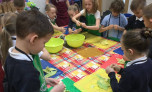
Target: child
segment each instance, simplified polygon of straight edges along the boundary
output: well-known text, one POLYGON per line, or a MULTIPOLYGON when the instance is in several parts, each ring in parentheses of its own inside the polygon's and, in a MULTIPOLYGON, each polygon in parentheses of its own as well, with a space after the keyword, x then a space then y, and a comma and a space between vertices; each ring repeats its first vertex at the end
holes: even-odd
POLYGON ((145 27, 144 22, 142 17, 143 15, 143 11, 142 11, 146 4, 146 0, 133 0, 130 7, 131 9, 134 14, 133 16, 129 17, 128 22, 128 23, 125 28, 126 30, 130 30, 140 28, 144 28, 145 27))
POLYGON ((80 10, 80 13, 73 17, 73 21, 78 25, 76 26, 80 26, 80 25, 88 31, 89 33, 100 36, 101 34, 98 32, 100 24, 100 19, 101 15, 100 17, 100 11, 98 11, 98 4, 97 0, 86 0, 84 1, 85 5, 85 10, 84 8, 81 12, 80 10), (81 16, 84 15, 86 18, 87 23, 85 24, 86 23, 81 23, 76 19, 79 18, 81 16))
MULTIPOLYGON (((150 28, 148 29, 152 29, 152 4, 149 4, 151 5, 146 6, 143 11, 143 16, 145 27, 150 28)), ((152 59, 152 39, 150 39, 151 41, 151 43, 149 52, 148 57, 152 59)))
POLYGON ((13 3, 14 1, 14 5, 17 11, 15 12, 18 13, 22 13, 20 12, 24 11, 25 5, 25 1, 23 0, 14 0, 13 3))
MULTIPOLYGON (((0 51, 0 92, 4 92, 3 87, 3 83, 4 75, 4 71, 2 67, 2 62, 1 49, 0 51)), ((2 13, 0 16, 0 34, 2 30, 1 18, 3 15, 2 13)), ((0 46, 1 48, 1 44, 0 42, 0 46)), ((0 41, 1 41, 1 40, 0 39, 0 41)))
POLYGON ((152 61, 151 59, 147 57, 147 53, 150 45, 150 39, 148 39, 152 37, 152 29, 151 31, 147 30, 136 30, 132 31, 128 31, 124 34, 123 35, 121 39, 121 45, 122 49, 124 52, 124 56, 130 60, 131 61, 127 63, 126 68, 124 68, 124 69, 119 66, 115 64, 113 64, 105 69, 108 75, 110 78, 110 82, 113 92, 151 92, 150 89, 152 90, 152 68, 151 70, 152 65, 152 61), (116 78, 115 75, 115 71, 117 71, 121 76, 119 83, 118 83, 116 78))
POLYGON ((48 90, 46 86, 46 83, 55 87, 50 91, 53 92, 61 92, 64 90, 64 86, 63 83, 59 84, 57 83, 60 81, 55 80, 50 79, 52 78, 44 78, 44 76, 40 61, 40 60, 37 54, 44 48, 44 44, 49 40, 54 32, 52 27, 48 20, 48 18, 44 15, 38 11, 34 10, 29 10, 31 11, 25 11, 19 14, 16 21, 16 31, 17 37, 16 42, 16 46, 9 49, 9 55, 7 58, 4 69, 6 74, 5 85, 5 89, 9 90, 6 92, 48 92, 48 90))
POLYGON ((48 18, 54 29, 59 30, 64 33, 65 31, 64 27, 58 27, 56 24, 56 14, 57 10, 55 6, 52 4, 47 4, 45 8, 46 13, 48 18))
POLYGON ((67 10, 70 5, 69 2, 69 0, 46 0, 46 4, 50 3, 48 2, 51 1, 51 3, 55 5, 57 8, 58 13, 57 11, 57 17, 56 22, 58 26, 64 26, 68 25, 69 21, 69 18, 67 10))
POLYGON ((122 35, 124 28, 127 24, 127 20, 125 16, 122 14, 120 13, 123 12, 124 8, 124 4, 122 0, 115 0, 111 3, 110 10, 112 13, 106 16, 105 17, 103 20, 101 24, 101 27, 100 32, 103 32, 103 37, 106 37, 113 40, 119 41, 122 35))
MULTIPOLYGON (((82 27, 75 26, 77 25, 72 21, 72 17, 79 13, 79 8, 78 4, 74 4, 74 5, 69 6, 68 11, 68 13, 70 17, 69 25, 68 26, 68 30, 70 34, 73 33, 78 33, 82 31, 82 27)), ((85 18, 82 16, 81 15, 80 20, 81 22, 85 22, 85 18)))

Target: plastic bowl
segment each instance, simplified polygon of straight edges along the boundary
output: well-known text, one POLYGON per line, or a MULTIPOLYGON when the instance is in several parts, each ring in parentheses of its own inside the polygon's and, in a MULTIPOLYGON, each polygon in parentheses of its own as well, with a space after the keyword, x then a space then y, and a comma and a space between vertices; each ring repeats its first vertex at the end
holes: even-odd
POLYGON ((56 53, 62 50, 64 42, 65 41, 59 38, 52 38, 45 44, 45 48, 46 48, 48 52, 52 53, 56 53))
POLYGON ((65 38, 65 40, 66 40, 68 45, 71 47, 77 48, 78 47, 82 46, 84 42, 85 38, 85 36, 81 34, 69 34, 71 35, 67 35, 65 38))

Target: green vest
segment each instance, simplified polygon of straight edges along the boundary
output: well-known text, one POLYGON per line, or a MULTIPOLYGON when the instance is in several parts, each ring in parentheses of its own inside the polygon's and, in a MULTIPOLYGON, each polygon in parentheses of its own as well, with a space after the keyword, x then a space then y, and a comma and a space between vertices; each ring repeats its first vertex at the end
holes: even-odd
MULTIPOLYGON (((86 14, 87 26, 92 26, 96 25, 96 19, 94 15, 95 14, 87 14, 89 13, 86 14)), ((93 30, 87 29, 88 33, 95 34, 93 35, 101 36, 101 33, 99 33, 99 30, 93 30)))
POLYGON ((33 63, 34 67, 38 70, 40 74, 39 78, 40 82, 40 92, 49 92, 47 87, 44 75, 41 64, 40 60, 38 55, 34 55, 32 56, 33 58, 33 63))

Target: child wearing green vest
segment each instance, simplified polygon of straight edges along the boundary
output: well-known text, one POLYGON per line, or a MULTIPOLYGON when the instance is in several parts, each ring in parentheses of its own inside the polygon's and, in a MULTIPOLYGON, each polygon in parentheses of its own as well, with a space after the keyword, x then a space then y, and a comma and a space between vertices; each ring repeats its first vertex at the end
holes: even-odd
POLYGON ((85 30, 92 34, 99 36, 102 34, 100 33, 99 32, 100 22, 101 16, 100 15, 100 11, 98 11, 98 1, 96 0, 84 0, 85 5, 85 9, 84 9, 78 13, 78 14, 74 16, 72 20, 78 25, 76 26, 80 26, 81 25, 84 29, 85 27, 85 30), (86 25, 85 23, 81 23, 81 22, 77 20, 80 16, 85 16, 86 18, 86 25))
POLYGON ((54 29, 58 30, 64 33, 65 31, 64 27, 58 27, 56 23, 56 16, 57 8, 52 4, 47 4, 45 8, 46 14, 48 18, 48 19, 52 25, 54 29))
POLYGON ((64 84, 62 83, 59 84, 59 81, 51 78, 44 78, 44 75, 42 69, 41 63, 38 55, 37 54, 44 48, 44 44, 50 39, 54 32, 53 28, 48 20, 48 18, 37 10, 31 10, 29 11, 24 11, 18 15, 16 22, 16 33, 17 37, 16 39, 16 43, 15 47, 11 47, 8 52, 9 52, 9 54, 5 63, 4 69, 5 71, 6 77, 5 75, 4 86, 5 92, 48 92, 47 84, 53 86, 55 87, 50 91, 51 92, 63 92, 65 88, 64 84))

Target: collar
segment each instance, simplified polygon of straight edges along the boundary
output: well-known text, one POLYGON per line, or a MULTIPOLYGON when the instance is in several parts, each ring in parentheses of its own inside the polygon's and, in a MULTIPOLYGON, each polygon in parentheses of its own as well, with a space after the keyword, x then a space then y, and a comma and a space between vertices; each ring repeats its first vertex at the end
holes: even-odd
POLYGON ((147 60, 146 61, 147 57, 148 56, 144 56, 142 57, 141 57, 132 61, 128 62, 126 66, 126 67, 130 66, 134 63, 137 64, 142 64, 146 62, 147 60), (140 61, 144 60, 145 61, 141 62, 140 61), (139 61, 140 62, 138 62, 138 61, 139 61), (136 62, 137 63, 135 63, 135 62, 136 62))
MULTIPOLYGON (((27 56, 21 53, 15 53, 11 51, 14 49, 15 49, 15 47, 11 47, 10 49, 9 47, 9 53, 11 57, 15 59, 22 60, 31 61, 27 56)), ((27 55, 32 59, 33 59, 31 55, 27 55)))
POLYGON ((140 18, 136 17, 136 20, 143 21, 143 17, 140 18))
POLYGON ((12 40, 16 40, 17 37, 15 36, 11 36, 12 40))
POLYGON ((51 21, 52 22, 53 20, 54 22, 56 18, 52 19, 47 15, 47 16, 50 22, 51 21))

